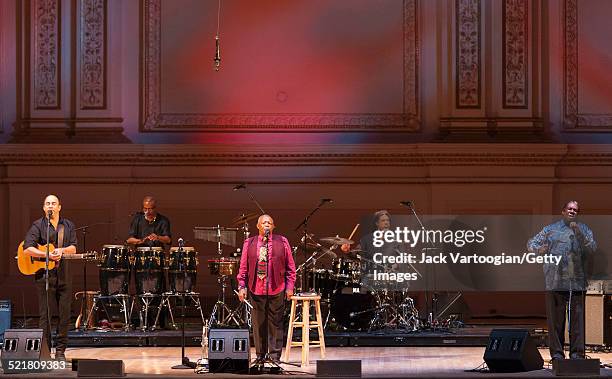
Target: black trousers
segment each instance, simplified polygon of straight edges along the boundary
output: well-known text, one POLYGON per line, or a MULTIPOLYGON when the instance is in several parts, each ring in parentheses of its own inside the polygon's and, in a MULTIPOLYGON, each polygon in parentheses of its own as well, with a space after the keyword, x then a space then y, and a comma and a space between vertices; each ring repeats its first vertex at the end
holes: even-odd
MULTIPOLYGON (((67 262, 62 262, 59 267, 54 269, 49 272, 49 290, 48 295, 52 320, 53 316, 52 310, 57 308, 58 313, 57 336, 55 346, 58 351, 65 351, 68 343, 68 331, 71 314, 72 288, 72 283, 67 262)), ((37 290, 39 309, 39 327, 43 329, 48 346, 51 346, 49 332, 47 316, 47 294, 45 288, 44 270, 39 270, 35 275, 35 281, 37 290)))
POLYGON ((257 357, 261 359, 267 352, 270 358, 275 359, 280 359, 283 344, 284 328, 284 304, 285 292, 283 291, 276 295, 268 296, 268 323, 266 324, 265 314, 266 306, 266 295, 261 296, 252 294, 250 295, 254 308, 252 312, 253 331, 257 357), (268 343, 266 352, 264 343, 267 329, 268 343))
MULTIPOLYGON (((570 297, 570 291, 550 291, 546 293, 546 300, 549 346, 551 358, 564 358, 564 352, 566 312, 570 297)), ((570 359, 577 359, 584 358, 585 348, 585 292, 581 291, 573 291, 571 294, 571 312, 569 312, 571 318, 569 334, 570 341, 570 359)))

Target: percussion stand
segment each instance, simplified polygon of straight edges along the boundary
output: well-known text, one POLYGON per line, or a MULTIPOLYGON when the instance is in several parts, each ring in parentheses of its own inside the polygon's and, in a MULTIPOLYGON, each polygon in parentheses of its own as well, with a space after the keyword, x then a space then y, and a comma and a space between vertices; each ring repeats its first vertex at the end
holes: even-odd
MULTIPOLYGON (((184 264, 183 267, 184 279, 183 277, 182 290, 181 295, 182 295, 181 330, 181 364, 170 367, 173 369, 193 369, 198 365, 194 362, 191 362, 188 357, 185 356, 185 306, 186 308, 185 300, 186 302, 185 293, 185 282, 187 279, 187 265, 184 264)), ((179 241, 179 247, 178 252, 183 252, 183 241, 182 237, 179 241)))
MULTIPOLYGON (((307 215, 304 219, 293 231, 297 231, 302 227, 304 235, 302 241, 303 245, 304 257, 307 258, 307 241, 309 237, 308 230, 308 224, 311 217, 325 204, 331 202, 331 199, 321 199, 320 203, 307 215)), ((304 291, 305 286, 305 278, 302 274, 302 291, 304 291)), ((297 295, 307 295, 312 293, 303 292, 297 295)))

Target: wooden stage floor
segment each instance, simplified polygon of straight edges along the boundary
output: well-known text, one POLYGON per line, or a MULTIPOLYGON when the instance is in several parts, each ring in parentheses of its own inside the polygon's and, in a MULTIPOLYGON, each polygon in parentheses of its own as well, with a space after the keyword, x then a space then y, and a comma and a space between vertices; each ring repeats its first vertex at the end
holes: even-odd
MULTIPOLYGON (((362 359, 362 377, 383 377, 387 378, 402 377, 433 378, 445 377, 478 378, 490 377, 499 378, 552 377, 554 373, 549 369, 524 373, 506 374, 477 373, 464 371, 476 368, 482 363, 484 347, 328 347, 327 352, 327 359, 362 359)), ((158 376, 176 378, 203 376, 219 378, 238 378, 237 374, 195 374, 193 370, 173 370, 169 367, 179 363, 181 350, 177 347, 82 347, 68 349, 67 354, 68 359, 81 358, 112 359, 123 359, 128 377, 134 378, 158 376)), ((285 369, 296 375, 310 377, 316 372, 316 361, 320 355, 317 349, 311 349, 311 365, 306 368, 283 365, 285 369)), ((76 372, 66 370, 51 372, 43 375, 37 374, 36 377, 76 377, 76 372)), ((186 354, 193 361, 200 358, 201 349, 197 347, 187 347, 186 354)), ((600 353, 590 353, 589 357, 600 358, 603 363, 612 363, 612 354, 600 353)), ((300 362, 299 349, 292 349, 291 362, 300 362)), ((612 369, 601 369, 601 376, 612 376, 612 369)), ((549 359, 548 350, 539 349, 545 361, 549 359)), ((15 377, 34 377, 31 375, 15 375, 15 377)), ((3 375, 3 377, 13 377, 13 375, 3 375)))

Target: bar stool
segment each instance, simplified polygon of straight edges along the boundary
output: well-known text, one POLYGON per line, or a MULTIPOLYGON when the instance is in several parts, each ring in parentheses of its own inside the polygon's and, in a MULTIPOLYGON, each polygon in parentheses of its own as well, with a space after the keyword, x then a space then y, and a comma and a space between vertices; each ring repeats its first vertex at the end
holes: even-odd
POLYGON ((321 358, 325 359, 325 344, 323 330, 323 325, 320 307, 321 295, 296 295, 291 297, 291 308, 286 347, 282 361, 288 362, 291 347, 302 347, 301 354, 301 366, 309 366, 309 347, 320 347, 321 354, 321 358), (292 341, 294 328, 302 328, 302 338, 301 342, 296 342, 292 341), (310 341, 309 334, 310 329, 315 327, 318 329, 319 340, 310 341), (311 322, 310 319, 310 307, 311 301, 314 301, 316 316, 316 320, 311 322), (302 321, 296 320, 296 309, 299 301, 302 306, 302 321))

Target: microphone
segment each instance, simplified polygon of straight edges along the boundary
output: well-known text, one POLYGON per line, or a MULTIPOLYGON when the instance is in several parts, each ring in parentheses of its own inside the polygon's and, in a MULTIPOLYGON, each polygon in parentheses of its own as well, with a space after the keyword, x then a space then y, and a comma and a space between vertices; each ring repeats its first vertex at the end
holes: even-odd
POLYGON ((183 238, 179 238, 178 241, 179 247, 183 247, 184 245, 184 240, 183 238))
POLYGON ((221 59, 220 54, 220 40, 218 34, 215 38, 215 50, 214 63, 215 71, 219 72, 220 68, 221 59))
POLYGON ((53 216, 53 212, 52 210, 48 210, 47 213, 47 215, 49 219, 53 216))
POLYGON ((356 316, 355 312, 350 312, 349 315, 350 318, 354 318, 356 316))
POLYGON ((400 204, 409 208, 412 208, 413 204, 413 202, 408 200, 406 201, 400 201, 400 204))
POLYGON ((270 230, 269 228, 264 228, 264 234, 266 237, 269 236, 270 230))
POLYGON ((333 199, 329 198, 323 198, 325 199, 321 199, 321 203, 323 204, 328 203, 333 203, 333 199))
POLYGON ((235 191, 246 188, 246 184, 244 183, 240 183, 242 184, 239 184, 233 187, 234 192, 235 191))

